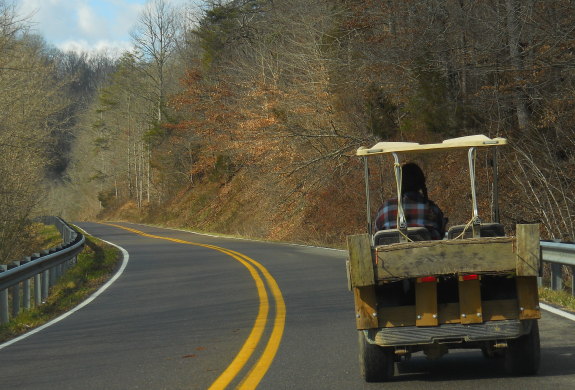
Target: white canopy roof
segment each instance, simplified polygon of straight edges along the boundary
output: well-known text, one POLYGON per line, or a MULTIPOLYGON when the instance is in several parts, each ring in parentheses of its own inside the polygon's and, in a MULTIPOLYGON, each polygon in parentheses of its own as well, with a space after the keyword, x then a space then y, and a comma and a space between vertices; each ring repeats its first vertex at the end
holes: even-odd
POLYGON ((468 149, 471 147, 489 147, 506 145, 508 141, 504 138, 495 138, 491 139, 484 135, 473 135, 449 139, 445 140, 441 143, 431 144, 423 144, 408 142, 380 142, 369 148, 361 147, 357 150, 356 155, 363 156, 378 154, 406 152, 418 152, 436 151, 452 149, 468 149))

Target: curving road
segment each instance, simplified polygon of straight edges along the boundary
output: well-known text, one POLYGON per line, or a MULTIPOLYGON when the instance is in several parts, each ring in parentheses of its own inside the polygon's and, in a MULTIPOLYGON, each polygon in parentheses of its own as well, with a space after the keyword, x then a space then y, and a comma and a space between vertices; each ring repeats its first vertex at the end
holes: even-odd
POLYGON ((396 380, 385 384, 365 384, 359 376, 352 294, 346 289, 345 252, 318 248, 219 238, 139 225, 123 224, 129 231, 116 226, 90 223, 79 223, 89 233, 123 247, 129 254, 129 260, 122 276, 91 303, 59 322, 10 346, 0 346, 0 389, 190 389, 252 388, 265 389, 413 389, 435 387, 458 388, 575 388, 575 322, 544 311, 540 325, 542 349, 541 369, 539 376, 516 378, 506 376, 497 361, 484 360, 479 351, 456 351, 435 362, 430 362, 417 353, 410 362, 401 364, 396 380))

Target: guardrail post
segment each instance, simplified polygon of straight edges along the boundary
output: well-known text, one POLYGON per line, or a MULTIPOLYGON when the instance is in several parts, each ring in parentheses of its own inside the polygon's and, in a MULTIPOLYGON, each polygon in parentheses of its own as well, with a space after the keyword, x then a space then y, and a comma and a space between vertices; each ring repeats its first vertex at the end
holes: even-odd
POLYGON ((42 302, 41 285, 41 274, 39 273, 34 276, 34 299, 35 305, 36 307, 40 306, 42 302))
MULTIPOLYGON (((20 311, 20 283, 16 283, 12 288, 11 286, 12 296, 12 316, 15 316, 14 317, 18 315, 20 311)), ((20 264, 20 261, 14 261, 8 266, 8 270, 9 269, 17 268, 20 264)))
MULTIPOLYGON (((42 303, 41 290, 41 273, 38 273, 34 275, 34 302, 36 307, 37 307, 42 303)), ((39 253, 35 253, 30 257, 31 261, 38 259, 41 255, 39 253)))
MULTIPOLYGON (((46 292, 45 296, 43 296, 43 300, 47 299, 49 288, 56 284, 57 276, 57 267, 55 266, 50 268, 45 271, 46 272, 44 281, 43 286, 44 287, 46 292), (46 276, 47 274, 47 279, 46 281, 46 276)), ((43 250, 40 252, 44 255, 50 254, 50 250, 43 250)))
POLYGON ((562 264, 558 263, 551 263, 551 289, 555 291, 560 290, 562 290, 563 287, 562 282, 562 264))
MULTIPOLYGON (((31 279, 27 279, 22 283, 23 293, 23 306, 24 310, 29 310, 31 307, 31 279)), ((30 257, 26 257, 21 261, 21 265, 27 264, 30 260, 30 257)))
POLYGON ((48 269, 42 272, 41 291, 41 301, 43 302, 47 299, 50 285, 49 286, 50 276, 50 270, 48 269))
POLYGON ((571 292, 572 296, 575 296, 575 266, 571 266, 571 292))
POLYGON ((56 283, 58 275, 58 271, 57 266, 53 266, 55 267, 50 268, 49 276, 49 283, 50 287, 54 286, 56 283))
MULTIPOLYGON (((5 289, 0 291, 0 323, 3 324, 8 322, 9 320, 8 303, 8 291, 9 290, 5 289)), ((7 269, 7 265, 0 265, 0 273, 6 271, 7 269)))

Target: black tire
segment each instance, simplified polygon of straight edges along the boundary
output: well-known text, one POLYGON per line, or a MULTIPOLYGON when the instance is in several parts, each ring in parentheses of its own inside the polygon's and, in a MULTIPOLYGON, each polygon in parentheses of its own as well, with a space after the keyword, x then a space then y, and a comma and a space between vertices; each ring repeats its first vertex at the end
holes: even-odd
POLYGON ((394 376, 395 366, 395 360, 394 349, 371 344, 367 341, 363 331, 358 331, 359 341, 359 353, 360 371, 362 376, 366 382, 380 382, 389 380, 394 376))
POLYGON ((532 320, 531 325, 531 331, 527 334, 507 342, 508 346, 505 357, 505 366, 506 370, 509 374, 517 376, 524 375, 533 375, 538 372, 540 361, 540 342, 538 324, 537 320, 532 320))

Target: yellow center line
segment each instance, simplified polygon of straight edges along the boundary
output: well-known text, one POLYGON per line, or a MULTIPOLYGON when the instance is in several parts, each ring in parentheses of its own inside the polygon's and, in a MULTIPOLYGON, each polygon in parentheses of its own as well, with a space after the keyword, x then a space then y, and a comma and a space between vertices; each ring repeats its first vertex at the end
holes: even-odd
MULTIPOLYGON (((255 269, 251 265, 240 258, 226 251, 222 251, 234 258, 244 265, 249 271, 256 284, 259 300, 259 310, 253 327, 248 337, 240 350, 234 359, 224 371, 213 383, 208 390, 214 390, 225 389, 230 382, 234 379, 245 365, 255 350, 262 336, 266 326, 269 309, 269 302, 267 293, 263 281, 255 269)), ((215 248, 212 249, 221 250, 215 248)))
POLYGON ((235 259, 247 268, 255 282, 258 293, 259 303, 258 313, 250 334, 234 359, 226 369, 214 382, 208 390, 216 390, 225 389, 229 384, 240 372, 254 352, 264 332, 269 311, 269 302, 264 283, 254 266, 258 268, 266 280, 276 303, 274 323, 270 337, 262 354, 256 363, 240 383, 237 388, 241 390, 255 389, 269 368, 279 348, 285 325, 285 319, 286 309, 282 294, 275 280, 263 265, 252 259, 238 252, 216 246, 191 242, 168 237, 164 237, 150 234, 134 229, 114 224, 105 224, 132 232, 141 236, 208 248, 219 251, 235 259))
POLYGON ((269 368, 279 348, 285 325, 285 321, 286 309, 282 294, 276 281, 262 265, 250 259, 254 264, 262 273, 266 279, 276 303, 276 310, 273 328, 272 332, 264 351, 260 358, 247 375, 241 382, 237 388, 240 390, 248 390, 255 389, 269 368))

